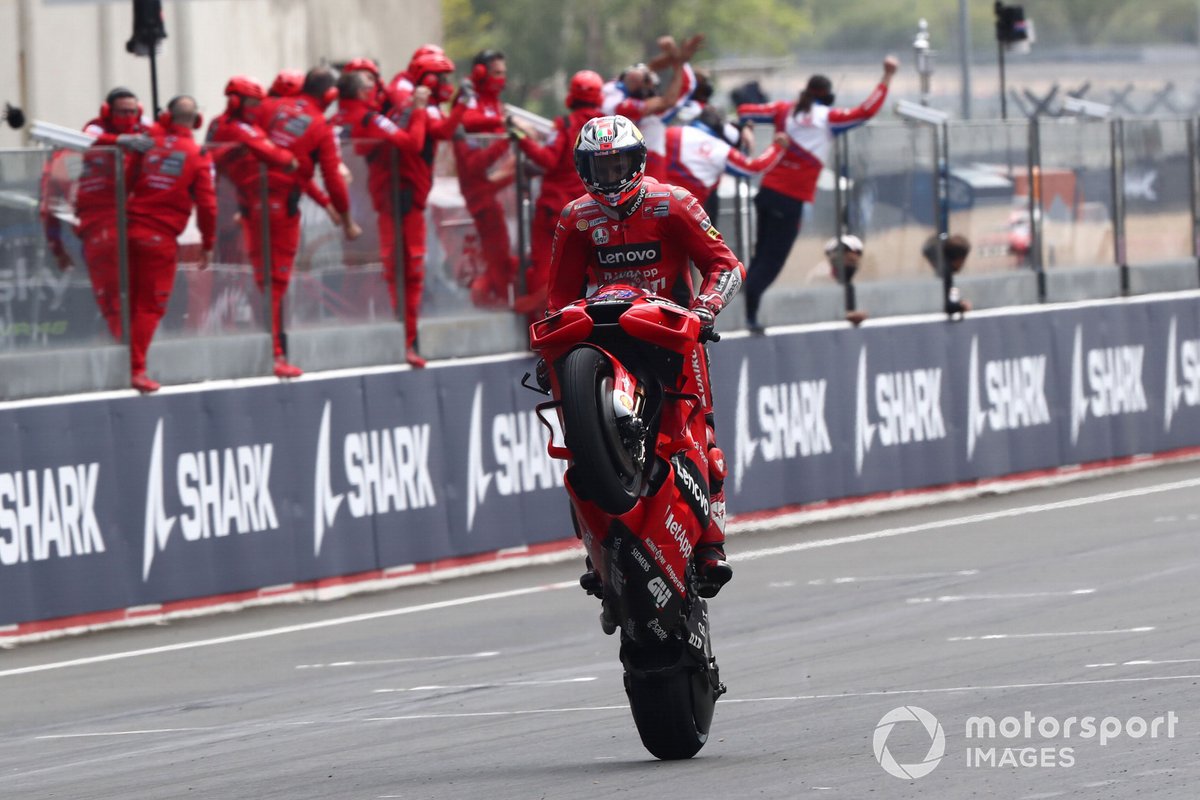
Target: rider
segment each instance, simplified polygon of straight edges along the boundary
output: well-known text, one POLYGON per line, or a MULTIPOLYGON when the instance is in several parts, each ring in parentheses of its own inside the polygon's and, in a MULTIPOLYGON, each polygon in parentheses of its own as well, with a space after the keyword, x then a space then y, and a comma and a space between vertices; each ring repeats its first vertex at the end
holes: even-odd
MULTIPOLYGON (((602 116, 588 121, 580 131, 574 150, 575 165, 587 192, 564 207, 556 230, 550 269, 548 308, 550 314, 581 297, 588 282, 600 286, 613 282, 632 283, 688 306, 700 318, 705 334, 712 332, 716 316, 739 290, 746 270, 724 242, 698 200, 686 190, 645 177, 647 146, 638 128, 625 116, 602 116), (704 277, 699 295, 694 297, 689 259, 704 277)), ((724 458, 714 439, 711 386, 700 387, 708 431, 707 449, 711 498, 711 522, 696 544, 695 559, 700 578, 714 595, 733 575, 724 554, 725 502, 723 482, 727 473, 724 458)))

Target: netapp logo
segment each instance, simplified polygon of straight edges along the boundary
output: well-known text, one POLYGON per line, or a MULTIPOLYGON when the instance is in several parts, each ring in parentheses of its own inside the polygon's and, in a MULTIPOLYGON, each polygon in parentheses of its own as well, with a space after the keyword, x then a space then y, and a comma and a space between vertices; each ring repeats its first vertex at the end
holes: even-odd
POLYGON ((1170 322, 1167 351, 1166 383, 1164 417, 1164 430, 1170 432, 1175 415, 1183 404, 1192 407, 1200 405, 1200 339, 1192 339, 1177 343, 1177 318, 1173 316, 1170 322))
POLYGON ((972 459, 979 439, 988 428, 998 432, 1028 428, 1051 423, 1051 418, 1045 392, 1047 357, 1042 355, 987 361, 983 368, 983 387, 987 402, 986 408, 981 397, 978 346, 978 337, 973 337, 971 345, 969 364, 967 454, 968 460, 972 459))
MULTIPOLYGON (((547 451, 549 434, 539 420, 536 411, 505 413, 493 415, 490 425, 491 459, 498 467, 491 471, 484 469, 483 383, 476 385, 471 414, 468 456, 467 529, 471 531, 478 510, 486 501, 493 479, 498 493, 503 497, 562 486, 567 462, 551 457, 547 451)), ((556 433, 556 441, 563 441, 556 433)))
POLYGON ((93 463, 0 474, 0 565, 9 566, 21 563, 105 552, 105 546, 94 508, 100 471, 99 464, 93 463))
POLYGON ((604 267, 625 266, 647 266, 658 263, 661 259, 661 243, 656 241, 643 243, 608 246, 600 246, 595 248, 596 256, 599 264, 604 267))
POLYGON ((1072 363, 1071 414, 1072 444, 1076 444, 1083 424, 1090 413, 1097 418, 1145 412, 1148 408, 1142 377, 1145 347, 1141 345, 1132 345, 1090 349, 1086 354, 1087 387, 1084 386, 1084 359, 1082 345, 1082 325, 1076 325, 1072 363))
POLYGON ((930 368, 878 374, 874 378, 874 407, 878 422, 871 422, 871 395, 868 390, 867 350, 864 346, 860 352, 858 368, 856 414, 856 471, 861 474, 866 455, 872 446, 877 432, 881 446, 889 447, 942 439, 947 435, 940 403, 942 368, 930 368))
POLYGON ((748 359, 744 358, 740 369, 736 415, 736 458, 735 491, 740 492, 744 478, 760 448, 763 459, 769 462, 832 453, 832 445, 825 417, 827 380, 796 381, 756 387, 753 393, 754 401, 753 411, 761 437, 751 434, 751 390, 748 372, 748 359))
POLYGON ((165 550, 177 519, 185 542, 194 542, 214 537, 278 530, 279 525, 270 489, 270 479, 273 444, 260 444, 179 454, 174 471, 177 500, 182 514, 168 517, 165 512, 163 441, 163 419, 157 422, 152 448, 147 483, 144 532, 143 581, 147 580, 156 554, 165 550))
POLYGON ((437 502, 429 470, 430 424, 423 424, 349 433, 342 440, 342 461, 348 492, 335 494, 332 489, 330 439, 331 402, 326 402, 319 428, 314 491, 314 555, 320 554, 325 533, 333 526, 343 499, 351 516, 357 519, 397 511, 435 506, 437 502))

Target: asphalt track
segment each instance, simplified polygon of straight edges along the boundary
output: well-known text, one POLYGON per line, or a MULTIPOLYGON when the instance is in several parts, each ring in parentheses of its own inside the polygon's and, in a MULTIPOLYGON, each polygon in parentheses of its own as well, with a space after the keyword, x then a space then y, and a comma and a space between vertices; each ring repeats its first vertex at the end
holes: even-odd
MULTIPOLYGON (((575 562, 500 573, 325 603, 274 607, 0 650, 0 798, 520 798, 637 797, 751 798, 992 797, 1037 800, 1059 797, 1195 797, 1200 781, 1200 615, 1200 464, 1185 463, 971 501, 735 537, 730 543, 737 576, 713 605, 714 642, 729 692, 718 704, 711 740, 691 762, 657 763, 641 747, 622 693, 615 641, 599 631, 596 602, 574 587, 575 562), (913 780, 890 776, 875 758, 876 727, 889 711, 905 705, 926 709, 945 731, 945 756, 928 775, 913 780), (1118 719, 1124 733, 1102 746, 1097 738, 1042 736, 1037 725, 1074 716, 1118 719), (1030 737, 967 738, 968 717, 1025 718, 1036 720, 1030 737), (1178 718, 1169 737, 1165 722, 1155 738, 1126 736, 1128 719, 1178 718), (996 748, 995 763, 968 764, 978 749, 996 748)), ((910 771, 926 757, 933 737, 919 723, 901 721, 880 741, 895 763, 910 771)))

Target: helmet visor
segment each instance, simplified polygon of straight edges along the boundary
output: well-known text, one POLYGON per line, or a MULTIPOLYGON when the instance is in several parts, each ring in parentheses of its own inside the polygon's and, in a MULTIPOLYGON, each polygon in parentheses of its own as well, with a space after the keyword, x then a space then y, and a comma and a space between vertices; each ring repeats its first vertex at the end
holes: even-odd
POLYGON ((642 152, 638 150, 629 151, 591 152, 583 155, 578 164, 580 176, 585 184, 603 193, 616 193, 624 191, 635 176, 642 170, 642 152))

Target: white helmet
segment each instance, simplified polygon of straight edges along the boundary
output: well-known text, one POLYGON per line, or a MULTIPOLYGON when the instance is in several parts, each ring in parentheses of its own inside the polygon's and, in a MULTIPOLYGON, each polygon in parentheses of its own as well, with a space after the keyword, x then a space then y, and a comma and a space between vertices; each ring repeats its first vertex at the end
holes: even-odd
POLYGON ((600 203, 614 208, 619 207, 635 197, 640 191, 645 171, 647 150, 643 136, 633 122, 623 115, 599 117, 589 120, 581 130, 575 144, 574 157, 576 169, 589 194, 600 203))

